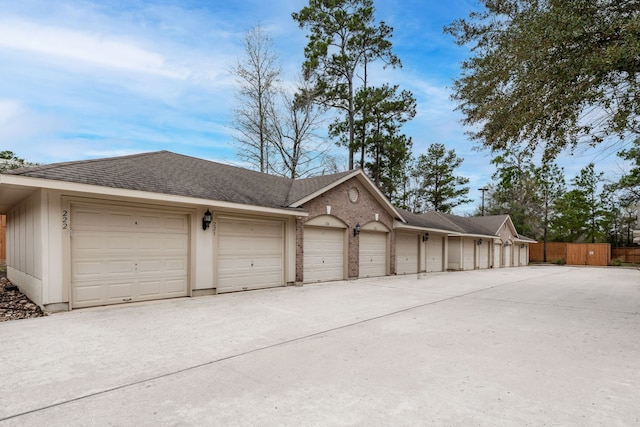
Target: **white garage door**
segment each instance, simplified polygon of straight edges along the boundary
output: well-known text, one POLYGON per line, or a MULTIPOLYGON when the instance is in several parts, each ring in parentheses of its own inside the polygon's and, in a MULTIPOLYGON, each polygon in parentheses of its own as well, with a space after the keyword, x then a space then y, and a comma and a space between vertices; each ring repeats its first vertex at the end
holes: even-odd
POLYGON ((73 205, 71 209, 71 264, 72 304, 74 308, 138 301, 186 296, 188 292, 189 221, 186 214, 104 205, 73 205))
POLYGON ((512 250, 513 246, 509 245, 504 248, 504 266, 507 267, 511 267, 512 265, 511 258, 512 250))
POLYGON ((387 253, 387 233, 362 231, 359 236, 359 277, 377 277, 386 275, 387 253))
POLYGON ((500 243, 496 243, 495 245, 494 243, 494 248, 493 261, 494 259, 493 267, 496 268, 500 268, 502 265, 502 246, 500 243))
POLYGON ((483 240, 481 244, 477 246, 478 250, 478 267, 481 269, 485 269, 489 268, 489 249, 491 243, 483 240))
POLYGON ((226 292, 284 286, 284 226, 282 222, 272 221, 228 220, 223 219, 218 221, 218 252, 217 269, 218 273, 217 292, 221 293, 226 292))
POLYGON ((512 263, 514 267, 518 267, 520 264, 520 246, 518 245, 514 245, 513 248, 513 263, 512 263))
POLYGON ((443 271, 443 238, 439 236, 432 236, 427 240, 426 249, 426 272, 439 272, 443 271))
POLYGON ((407 274, 418 273, 419 269, 418 262, 419 236, 415 234, 403 233, 398 233, 396 236, 396 264, 397 274, 407 274))
POLYGON ((471 270, 475 269, 475 244, 476 246, 475 240, 469 239, 463 239, 463 270, 471 270))
POLYGON ((339 228, 305 227, 304 234, 303 278, 305 283, 338 280, 344 279, 344 240, 345 230, 339 228))
POLYGON ((520 249, 520 263, 518 263, 522 266, 524 266, 528 265, 528 256, 527 247, 525 244, 523 248, 522 246, 520 249))

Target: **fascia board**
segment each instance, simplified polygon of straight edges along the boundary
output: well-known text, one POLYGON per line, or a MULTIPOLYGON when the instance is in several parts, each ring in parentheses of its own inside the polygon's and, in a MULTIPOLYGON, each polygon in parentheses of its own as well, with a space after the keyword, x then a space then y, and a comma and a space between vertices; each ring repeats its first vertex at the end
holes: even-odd
POLYGON ((292 203, 289 206, 293 208, 297 208, 311 200, 315 199, 322 194, 354 177, 358 174, 359 170, 356 170, 349 174, 348 174, 326 186, 308 195, 303 198, 292 203))
POLYGON ((450 230, 441 229, 426 227, 415 226, 402 223, 396 220, 394 223, 394 230, 401 230, 427 232, 431 232, 441 234, 445 234, 449 236, 461 236, 461 233, 450 230))
POLYGON ((173 195, 135 190, 123 189, 86 184, 68 182, 29 177, 8 175, 0 175, 0 185, 4 185, 37 189, 37 188, 84 193, 107 196, 133 198, 141 200, 156 201, 205 206, 212 208, 235 210, 262 213, 283 215, 299 217, 304 217, 309 216, 307 212, 288 209, 280 209, 215 200, 197 198, 193 197, 173 195))

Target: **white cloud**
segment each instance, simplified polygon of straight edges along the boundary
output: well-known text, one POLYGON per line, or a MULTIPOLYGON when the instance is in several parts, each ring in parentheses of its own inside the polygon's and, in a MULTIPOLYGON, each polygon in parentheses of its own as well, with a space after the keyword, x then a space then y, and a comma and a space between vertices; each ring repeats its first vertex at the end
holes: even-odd
POLYGON ((68 60, 79 61, 99 66, 157 75, 170 78, 181 79, 188 77, 188 73, 184 70, 171 66, 163 55, 143 48, 130 41, 110 35, 80 31, 51 26, 42 25, 20 20, 5 20, 0 21, 0 46, 5 48, 31 52, 53 56, 68 60))
POLYGON ((16 148, 24 148, 24 143, 32 137, 50 132, 56 129, 60 126, 59 120, 55 117, 35 112, 28 109, 19 101, 12 99, 0 99, 0 140, 4 149, 9 149, 16 152, 16 148))
POLYGON ((23 114, 24 110, 22 106, 19 102, 15 100, 5 99, 0 99, 0 126, 4 126, 6 125, 17 117, 23 114))

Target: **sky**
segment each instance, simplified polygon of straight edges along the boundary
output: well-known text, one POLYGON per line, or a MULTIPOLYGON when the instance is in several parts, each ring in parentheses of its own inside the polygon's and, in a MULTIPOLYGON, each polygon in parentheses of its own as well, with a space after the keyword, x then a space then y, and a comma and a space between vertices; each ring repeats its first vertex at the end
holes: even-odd
MULTIPOLYGON (((55 0, 0 0, 0 151, 9 150, 30 162, 45 163, 89 159, 163 150, 235 165, 242 165, 236 154, 231 125, 235 80, 230 70, 243 53, 243 36, 257 24, 272 37, 274 49, 280 56, 285 77, 293 80, 300 70, 304 57, 307 31, 299 28, 290 15, 308 5, 308 0, 236 0, 232 2, 219 0, 113 0, 105 1, 55 0)), ((377 78, 411 91, 417 100, 417 116, 403 127, 403 132, 413 139, 414 155, 424 154, 431 143, 442 143, 465 160, 457 173, 470 179, 470 196, 475 202, 457 208, 457 214, 471 214, 480 203, 481 193, 478 189, 488 184, 495 170, 488 152, 475 150, 460 122, 462 118, 450 96, 453 79, 460 74, 460 64, 469 54, 468 50, 455 44, 452 37, 443 33, 444 26, 481 8, 475 0, 375 0, 376 19, 393 27, 393 50, 403 63, 403 68, 380 71, 377 78)), ((580 168, 592 161, 606 162, 606 172, 613 175, 619 166, 614 155, 585 152, 576 154, 564 163, 568 177, 575 176, 580 168)), ((336 148, 337 154, 347 158, 344 149, 336 148)))

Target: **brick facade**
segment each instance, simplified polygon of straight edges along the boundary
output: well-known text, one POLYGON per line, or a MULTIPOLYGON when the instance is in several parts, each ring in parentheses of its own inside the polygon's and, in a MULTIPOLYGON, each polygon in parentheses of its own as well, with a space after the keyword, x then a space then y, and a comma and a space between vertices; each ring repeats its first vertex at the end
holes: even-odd
POLYGON ((357 278, 359 274, 359 236, 353 236, 353 229, 358 224, 364 226, 369 223, 376 221, 374 214, 378 214, 378 222, 386 226, 391 231, 390 244, 387 249, 389 256, 388 262, 390 262, 389 271, 395 275, 395 235, 393 231, 393 224, 394 218, 387 212, 388 208, 383 206, 371 193, 368 186, 363 184, 358 178, 352 178, 300 206, 310 214, 305 218, 297 219, 296 228, 296 282, 303 282, 304 260, 304 223, 319 216, 327 214, 327 206, 331 206, 331 215, 343 221, 349 228, 348 254, 347 258, 348 266, 348 278, 357 278), (349 190, 357 189, 359 196, 357 202, 352 202, 349 197, 349 190))

